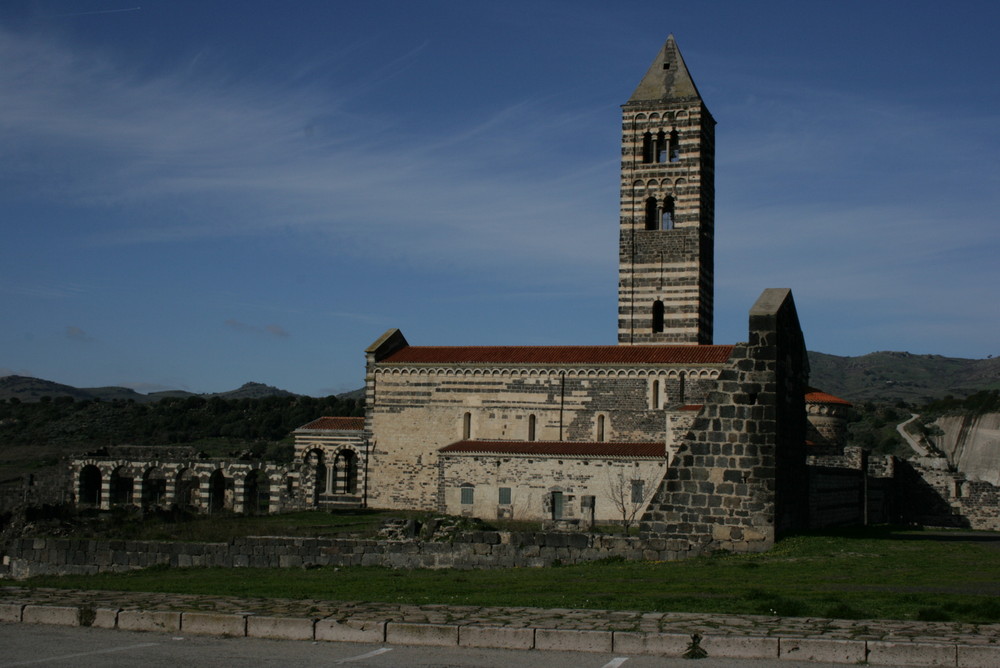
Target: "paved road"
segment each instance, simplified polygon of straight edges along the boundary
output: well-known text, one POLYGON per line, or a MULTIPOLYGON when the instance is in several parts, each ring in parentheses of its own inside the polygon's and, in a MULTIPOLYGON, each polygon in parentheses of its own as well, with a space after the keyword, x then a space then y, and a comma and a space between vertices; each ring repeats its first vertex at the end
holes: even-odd
POLYGON ((919 456, 926 457, 932 456, 930 452, 915 440, 906 430, 907 425, 917 419, 920 415, 911 413, 911 417, 907 420, 897 425, 896 430, 904 440, 919 456))
MULTIPOLYGON (((20 666, 65 666, 75 668, 108 668, 140 666, 144 668, 175 668, 179 666, 234 667, 315 667, 354 666, 361 668, 413 667, 534 668, 634 668, 693 667, 692 661, 648 656, 632 657, 598 653, 489 650, 452 647, 418 647, 296 641, 277 641, 243 638, 222 638, 131 632, 89 628, 0 623, 0 668, 20 666)), ((706 658, 695 662, 694 668, 763 668, 775 665, 775 661, 706 658)), ((841 664, 781 661, 781 668, 844 668, 841 664)))

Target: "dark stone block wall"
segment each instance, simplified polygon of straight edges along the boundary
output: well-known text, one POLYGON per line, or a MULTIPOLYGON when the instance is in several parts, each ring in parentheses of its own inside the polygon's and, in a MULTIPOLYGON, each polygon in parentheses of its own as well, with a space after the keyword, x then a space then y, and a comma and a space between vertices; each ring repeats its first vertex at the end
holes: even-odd
POLYGON ((668 472, 640 524, 642 536, 687 541, 691 555, 719 549, 738 551, 764 551, 772 546, 776 535, 808 525, 808 486, 805 467, 806 420, 803 397, 808 378, 806 350, 790 290, 771 289, 764 292, 749 313, 749 343, 736 345, 729 368, 721 373, 715 390, 684 439, 668 472))

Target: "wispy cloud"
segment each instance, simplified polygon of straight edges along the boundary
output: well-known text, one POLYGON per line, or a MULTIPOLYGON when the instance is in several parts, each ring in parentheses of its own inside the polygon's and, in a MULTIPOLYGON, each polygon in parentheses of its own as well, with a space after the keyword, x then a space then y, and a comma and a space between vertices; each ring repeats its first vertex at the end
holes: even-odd
MULTIPOLYGON (((552 155, 586 126, 586 115, 551 113, 538 102, 524 101, 464 127, 451 128, 438 139, 415 135, 380 118, 357 116, 343 97, 303 85, 290 91, 284 83, 237 83, 187 72, 146 79, 96 53, 82 53, 36 38, 5 34, 0 43, 0 59, 11 65, 0 71, 0 93, 8 102, 0 110, 0 136, 9 147, 0 178, 20 178, 36 184, 21 197, 50 198, 73 205, 126 213, 127 227, 110 221, 90 234, 92 243, 159 243, 195 238, 282 233, 288 229, 309 228, 328 240, 331 253, 353 252, 372 257, 407 256, 412 261, 434 264, 443 260, 489 271, 511 263, 555 262, 570 267, 608 260, 606 250, 597 241, 614 209, 614 183, 596 169, 564 164, 552 171, 539 155, 552 155), (595 191, 607 196, 597 207, 595 191)), ((420 47, 383 68, 387 78, 419 53, 420 47)))
POLYGON ((81 328, 74 326, 66 326, 65 333, 66 337, 71 340, 81 342, 90 342, 95 340, 81 328))
POLYGON ((256 334, 265 334, 277 338, 287 338, 291 335, 286 329, 276 324, 270 324, 262 326, 252 325, 233 319, 227 319, 224 323, 226 326, 236 331, 256 334))

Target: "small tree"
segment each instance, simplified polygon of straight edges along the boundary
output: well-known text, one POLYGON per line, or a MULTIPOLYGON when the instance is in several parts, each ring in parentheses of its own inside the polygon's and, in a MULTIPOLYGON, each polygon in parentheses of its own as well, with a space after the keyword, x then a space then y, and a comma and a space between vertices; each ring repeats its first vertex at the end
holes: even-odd
POLYGON ((653 469, 645 475, 637 462, 634 466, 610 466, 606 469, 608 494, 613 506, 621 517, 624 531, 627 535, 630 528, 635 522, 639 513, 656 493, 663 469, 653 469))

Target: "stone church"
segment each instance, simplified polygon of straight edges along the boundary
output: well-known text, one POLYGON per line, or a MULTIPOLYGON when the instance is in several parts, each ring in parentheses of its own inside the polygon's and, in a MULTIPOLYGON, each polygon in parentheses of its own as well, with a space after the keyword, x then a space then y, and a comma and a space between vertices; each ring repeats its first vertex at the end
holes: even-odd
MULTIPOLYGON (((817 456, 842 457, 845 401, 808 388, 808 361, 791 291, 767 288, 749 311, 747 342, 725 345, 713 344, 714 202, 714 122, 671 35, 622 109, 619 236, 618 343, 598 346, 411 346, 398 328, 385 333, 366 349, 366 418, 321 418, 295 431, 296 457, 292 465, 161 462, 160 503, 177 502, 183 474, 196 481, 183 488, 186 502, 199 507, 239 510, 262 506, 268 510, 355 505, 392 509, 417 509, 492 519, 540 520, 569 527, 611 522, 638 523, 644 537, 677 540, 696 552, 707 549, 766 550, 780 532, 824 523, 807 470, 817 456)), ((90 500, 114 498, 111 468, 125 466, 132 496, 140 499, 150 463, 77 460, 73 478, 83 500, 86 475, 90 500)))

